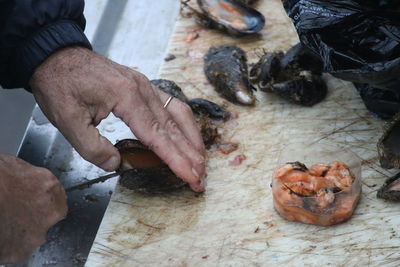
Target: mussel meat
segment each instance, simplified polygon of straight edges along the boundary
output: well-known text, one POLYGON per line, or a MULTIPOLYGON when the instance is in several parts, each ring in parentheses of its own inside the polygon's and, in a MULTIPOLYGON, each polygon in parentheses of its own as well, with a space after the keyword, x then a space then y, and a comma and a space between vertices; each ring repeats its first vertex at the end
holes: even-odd
POLYGON ((311 106, 322 101, 325 97, 327 93, 327 87, 325 83, 320 76, 314 75, 307 75, 291 80, 286 81, 281 83, 276 83, 272 85, 272 91, 278 95, 294 103, 299 104, 305 106, 311 106))
POLYGON ((219 129, 217 125, 206 116, 202 115, 200 115, 195 118, 198 125, 200 125, 200 132, 206 149, 209 149, 214 145, 219 143, 221 136, 220 130, 219 129))
POLYGON ((204 58, 204 70, 207 77, 211 84, 213 84, 219 94, 223 96, 231 102, 247 105, 254 105, 255 101, 255 97, 253 93, 254 87, 250 84, 248 76, 247 61, 246 54, 241 48, 230 45, 225 45, 223 46, 214 46, 209 49, 204 58))
POLYGON ((291 162, 279 167, 274 174, 272 186, 274 206, 278 213, 284 218, 289 220, 318 225, 327 226, 342 222, 350 218, 357 205, 361 191, 361 186, 359 182, 353 174, 348 166, 342 162, 335 161, 328 165, 317 163, 308 168, 304 164, 297 162, 291 162))
MULTIPOLYGON (((200 12, 195 11, 198 23, 206 27, 228 32, 228 33, 233 35, 254 34, 262 30, 265 24, 265 18, 261 13, 247 5, 255 1, 253 0, 243 0, 239 1, 231 0, 197 0, 198 5, 202 11, 200 12)), ((185 5, 188 6, 187 2, 181 2, 185 5)))
POLYGON ((392 177, 388 178, 385 182, 383 186, 379 189, 377 193, 377 197, 383 199, 394 201, 400 201, 400 172, 392 177))
POLYGON ((387 169, 394 168, 400 169, 400 113, 393 117, 393 121, 386 125, 383 136, 380 139, 377 146, 380 159, 380 163, 382 167, 387 169))
POLYGON ((138 192, 149 193, 162 193, 172 191, 183 187, 187 184, 182 179, 178 178, 162 160, 158 156, 139 141, 132 139, 125 139, 118 142, 115 146, 119 151, 121 156, 121 163, 119 169, 116 171, 120 173, 120 179, 119 181, 121 185, 127 188, 138 192))

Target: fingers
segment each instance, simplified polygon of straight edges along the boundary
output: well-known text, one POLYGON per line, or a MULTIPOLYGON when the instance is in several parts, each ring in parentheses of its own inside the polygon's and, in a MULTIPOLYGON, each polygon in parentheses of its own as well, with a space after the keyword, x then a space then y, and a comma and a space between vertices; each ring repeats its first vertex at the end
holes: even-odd
MULTIPOLYGON (((202 155, 198 153, 196 149, 192 147, 175 123, 170 117, 165 110, 156 108, 152 110, 150 106, 159 105, 162 109, 162 104, 158 96, 152 91, 147 98, 143 97, 141 93, 131 94, 131 97, 127 97, 114 108, 114 114, 125 122, 142 142, 153 150, 171 169, 177 176, 188 182, 193 190, 198 191, 203 191, 204 187, 200 184, 202 176, 204 173, 204 166, 202 155), (148 98, 158 99, 158 101, 153 101, 148 98), (135 107, 135 112, 132 112, 132 107, 135 107)), ((146 90, 153 90, 149 82, 146 90)))
POLYGON ((67 213, 66 195, 58 179, 49 171, 43 168, 36 167, 18 158, 0 153, 0 172, 1 176, 0 197, 0 209, 2 212, 0 216, 2 227, 0 225, 0 263, 6 262, 15 263, 24 259, 36 248, 45 242, 46 234, 49 228, 65 217, 67 213))
POLYGON ((43 226, 48 228, 46 230, 58 222, 66 217, 68 209, 67 202, 67 197, 64 189, 59 181, 49 170, 42 168, 37 168, 37 173, 40 174, 34 177, 42 177, 40 181, 35 181, 40 183, 43 188, 46 189, 42 199, 42 206, 46 207, 46 211, 54 211, 49 215, 47 215, 45 219, 41 224, 43 226))
POLYGON ((119 167, 120 161, 120 155, 117 149, 113 146, 109 140, 102 136, 100 134, 93 124, 92 119, 87 109, 81 108, 74 107, 66 108, 62 123, 57 123, 58 128, 82 157, 88 161, 107 171, 114 171, 119 167))
MULTIPOLYGON (((200 177, 200 185, 198 182, 189 184, 194 191, 202 191, 204 188, 203 180, 205 175, 205 147, 199 130, 194 120, 190 107, 176 98, 175 97, 165 109, 168 113, 168 117, 177 125, 175 127, 179 129, 179 133, 170 137, 178 144, 181 151, 186 151, 188 156, 192 158, 193 167, 200 177)), ((170 96, 157 89, 160 99, 166 99, 160 103, 165 103, 170 96)))
MULTIPOLYGON (((148 105, 154 114, 157 114, 157 118, 167 131, 169 137, 178 149, 187 157, 191 160, 194 169, 200 177, 204 177, 204 162, 205 150, 202 146, 202 141, 196 140, 197 141, 198 150, 195 144, 196 142, 192 142, 193 137, 184 134, 182 124, 181 126, 168 111, 171 108, 175 106, 180 107, 180 111, 191 115, 191 109, 177 99, 172 99, 172 100, 165 109, 163 107, 169 97, 170 96, 160 91, 158 88, 152 86, 146 92, 150 94, 146 97, 149 101, 148 105), (161 101, 160 95, 162 95, 165 101, 161 101)), ((200 135, 199 131, 195 126, 192 130, 200 135)), ((194 120, 188 123, 194 124, 194 120)))
MULTIPOLYGON (((200 154, 205 155, 205 147, 198 127, 196 123, 191 109, 187 104, 182 102, 177 99, 173 99, 166 109, 172 117, 175 122, 176 122, 181 130, 185 136, 196 148, 200 154)), ((159 95, 162 102, 165 103, 169 97, 169 95, 157 89, 159 95)))

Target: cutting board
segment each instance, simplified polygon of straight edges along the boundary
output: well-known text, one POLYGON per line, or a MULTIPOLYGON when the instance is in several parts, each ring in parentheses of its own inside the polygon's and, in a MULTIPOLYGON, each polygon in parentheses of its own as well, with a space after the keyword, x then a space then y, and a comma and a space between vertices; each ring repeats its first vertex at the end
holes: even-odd
POLYGON ((240 144, 238 150, 228 155, 223 155, 218 150, 208 152, 207 176, 207 191, 202 195, 186 190, 164 195, 150 196, 132 192, 119 186, 115 190, 89 256, 86 266, 261 266, 289 265, 294 266, 311 265, 375 266, 379 265, 396 266, 400 264, 399 239, 400 205, 376 199, 376 190, 391 173, 379 167, 376 146, 384 123, 366 110, 355 89, 350 83, 325 75, 329 90, 327 99, 311 108, 294 105, 271 94, 256 92, 257 102, 255 107, 237 106, 222 99, 207 81, 203 72, 203 55, 211 45, 236 44, 247 52, 250 63, 254 63, 264 51, 286 50, 298 42, 297 35, 279 0, 263 0, 256 6, 266 17, 266 26, 259 36, 240 38, 230 37, 222 33, 200 27, 189 17, 179 17, 168 50, 176 59, 163 63, 159 76, 177 82, 189 97, 203 97, 225 106, 237 116, 226 124, 223 139, 240 144), (312 143, 317 146, 321 143, 328 144, 350 152, 362 162, 362 197, 353 217, 345 223, 330 227, 321 227, 286 221, 279 216, 273 208, 270 184, 273 171, 277 165, 282 152, 312 143), (247 159, 239 166, 231 166, 230 162, 238 155, 245 155, 247 159), (197 33, 199 38, 192 40, 193 33, 197 33))

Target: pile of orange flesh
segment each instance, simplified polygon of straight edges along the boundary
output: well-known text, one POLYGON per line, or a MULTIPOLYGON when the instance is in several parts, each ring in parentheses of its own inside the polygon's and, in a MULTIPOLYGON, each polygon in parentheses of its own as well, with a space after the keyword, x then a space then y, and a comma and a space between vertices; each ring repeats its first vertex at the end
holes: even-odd
POLYGON ((333 161, 330 165, 316 164, 308 169, 302 170, 298 165, 291 163, 286 164, 277 169, 274 175, 273 190, 274 207, 280 215, 286 219, 311 224, 327 226, 342 222, 350 218, 358 202, 360 195, 360 188, 353 186, 355 179, 348 166, 343 163, 338 161, 333 161))

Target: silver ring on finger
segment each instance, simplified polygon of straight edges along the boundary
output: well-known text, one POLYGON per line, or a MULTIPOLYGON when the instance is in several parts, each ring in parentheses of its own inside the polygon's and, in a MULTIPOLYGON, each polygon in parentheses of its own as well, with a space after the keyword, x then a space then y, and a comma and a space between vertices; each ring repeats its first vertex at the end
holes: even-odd
POLYGON ((167 108, 167 107, 174 97, 172 96, 170 96, 165 103, 163 107, 164 109, 167 108))

